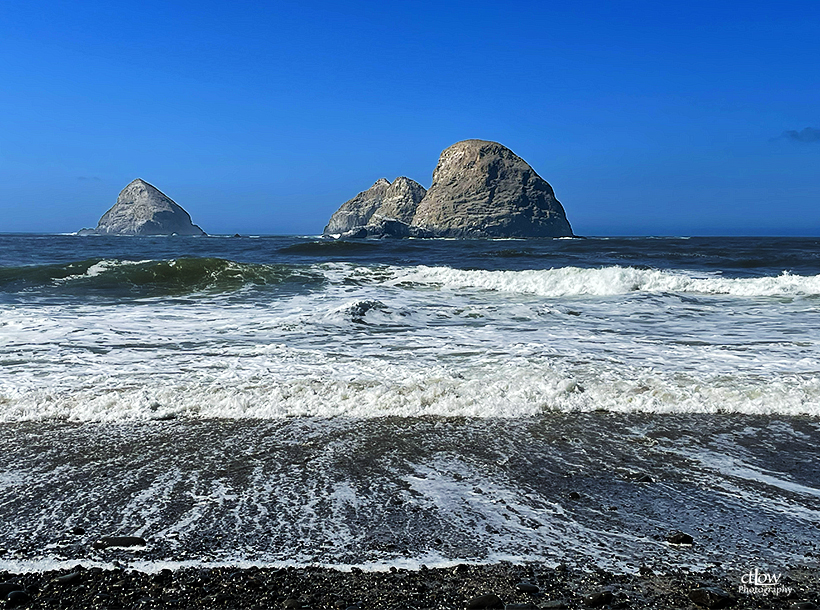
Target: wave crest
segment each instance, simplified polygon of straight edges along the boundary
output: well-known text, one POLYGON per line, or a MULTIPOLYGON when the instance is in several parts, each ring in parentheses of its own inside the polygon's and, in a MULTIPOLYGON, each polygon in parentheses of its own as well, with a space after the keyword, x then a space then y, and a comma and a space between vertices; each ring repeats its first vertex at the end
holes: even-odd
POLYGON ((820 295, 820 275, 810 276, 793 275, 786 272, 778 276, 753 278, 691 277, 682 272, 617 266, 598 268, 565 267, 556 269, 512 271, 464 270, 442 267, 421 266, 397 275, 396 282, 435 285, 448 289, 479 289, 553 297, 596 296, 614 296, 636 292, 659 293, 690 293, 752 297, 787 297, 820 295))
POLYGON ((289 282, 300 284, 321 284, 324 280, 323 276, 296 267, 243 263, 217 258, 178 258, 167 260, 148 260, 138 261, 93 259, 63 264, 6 268, 0 269, 0 290, 7 292, 40 292, 64 294, 147 297, 156 296, 178 296, 201 292, 212 293, 232 292, 247 286, 278 285, 289 282))

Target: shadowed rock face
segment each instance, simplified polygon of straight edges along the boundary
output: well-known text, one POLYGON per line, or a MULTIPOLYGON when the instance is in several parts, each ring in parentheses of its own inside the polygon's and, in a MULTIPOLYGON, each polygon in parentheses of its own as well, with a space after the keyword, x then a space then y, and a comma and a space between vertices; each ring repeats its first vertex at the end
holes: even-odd
POLYGON ((385 192, 391 183, 386 178, 380 178, 368 189, 360 193, 350 200, 346 202, 333 214, 324 230, 324 234, 333 234, 344 233, 366 225, 374 213, 381 205, 385 192))
POLYGON ((410 234, 410 224, 418 204, 422 199, 426 191, 421 185, 405 177, 398 177, 391 183, 382 177, 371 187, 345 203, 333 214, 324 230, 324 234, 341 234, 349 236, 384 235, 406 236, 410 234))
POLYGON ((80 231, 85 234, 152 235, 205 235, 204 231, 192 223, 190 215, 180 206, 153 186, 141 179, 136 179, 126 186, 119 194, 116 204, 103 215, 95 229, 80 231))
POLYGON ((444 150, 434 171, 432 185, 416 210, 412 224, 436 236, 447 237, 561 237, 573 235, 562 206, 555 197, 552 187, 523 160, 501 144, 480 140, 467 140, 457 143, 444 150))
POLYGON ((506 147, 494 142, 479 140, 466 140, 453 145, 442 152, 429 191, 406 177, 397 178, 392 184, 383 179, 341 206, 331 218, 323 233, 355 237, 378 235, 429 237, 562 237, 574 235, 562 206, 555 197, 552 187, 535 172, 528 164, 506 147))

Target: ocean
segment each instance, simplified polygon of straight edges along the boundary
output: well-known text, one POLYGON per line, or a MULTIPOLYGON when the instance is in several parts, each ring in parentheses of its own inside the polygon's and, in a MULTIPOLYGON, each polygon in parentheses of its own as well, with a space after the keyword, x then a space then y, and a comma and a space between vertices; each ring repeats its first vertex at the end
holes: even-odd
POLYGON ((0 235, 0 569, 22 572, 77 565, 128 566, 153 572, 167 567, 312 565, 375 568, 532 561, 635 572, 642 565, 738 571, 818 565, 820 551, 820 238, 609 238, 518 240, 335 240, 316 237, 117 237, 58 235, 0 235), (94 541, 109 535, 141 536, 147 544, 132 548, 95 548, 94 541), (669 544, 674 530, 692 535, 693 545, 669 544))

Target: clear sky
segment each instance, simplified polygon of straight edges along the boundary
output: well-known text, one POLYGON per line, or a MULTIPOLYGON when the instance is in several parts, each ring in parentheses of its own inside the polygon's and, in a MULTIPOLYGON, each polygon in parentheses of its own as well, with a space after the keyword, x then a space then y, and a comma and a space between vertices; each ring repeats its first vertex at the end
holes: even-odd
POLYGON ((125 185, 138 176, 155 185, 191 213, 193 220, 210 233, 317 234, 338 206, 382 177, 408 176, 428 187, 440 151, 458 140, 476 138, 500 141, 530 163, 553 187, 578 235, 820 234, 820 2, 695 1, 681 2, 424 1, 324 2, 230 1, 4 0, 0 4, 0 231, 63 232, 94 226, 125 185))

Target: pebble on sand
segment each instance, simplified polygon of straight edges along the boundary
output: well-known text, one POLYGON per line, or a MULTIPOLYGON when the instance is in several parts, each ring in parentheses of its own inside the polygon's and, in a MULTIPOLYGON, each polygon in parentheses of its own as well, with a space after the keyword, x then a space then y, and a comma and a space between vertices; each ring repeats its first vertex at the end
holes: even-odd
POLYGON ((27 603, 30 601, 30 597, 26 591, 19 590, 15 590, 8 593, 6 599, 9 605, 13 606, 27 603))
POLYGON ((613 595, 611 591, 607 590, 603 590, 592 594, 584 598, 584 604, 590 607, 599 607, 611 603, 613 599, 613 595))
POLYGON ((0 600, 5 599, 9 593, 15 591, 24 589, 19 583, 12 581, 8 581, 0 583, 0 600))
POLYGON ((494 594, 484 594, 486 595, 476 596, 467 601, 466 608, 468 610, 495 609, 504 609, 504 604, 500 597, 494 594))
POLYGON ((528 582, 521 582, 516 585, 516 590, 523 593, 534 594, 538 593, 541 590, 538 586, 528 582))
POLYGON ((694 541, 692 536, 686 533, 679 531, 673 531, 666 536, 666 541, 671 544, 684 545, 692 545, 694 541))
POLYGON ((59 585, 72 585, 77 583, 81 580, 82 576, 79 572, 71 572, 71 573, 54 578, 52 582, 59 585))
POLYGON ((100 549, 112 547, 129 547, 146 546, 146 541, 142 537, 132 536, 107 536, 101 538, 93 543, 92 546, 97 549, 100 549))

